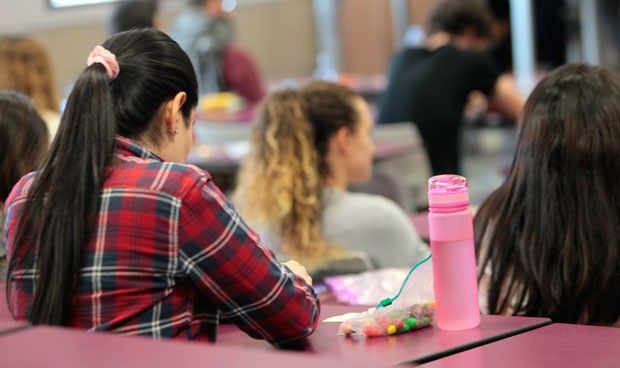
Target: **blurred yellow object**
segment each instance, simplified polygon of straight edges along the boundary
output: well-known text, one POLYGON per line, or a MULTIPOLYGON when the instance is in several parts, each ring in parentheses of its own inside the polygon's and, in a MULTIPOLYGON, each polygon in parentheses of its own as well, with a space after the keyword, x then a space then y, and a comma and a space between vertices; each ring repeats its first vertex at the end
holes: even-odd
POLYGON ((219 93, 206 95, 202 97, 200 103, 200 107, 202 111, 207 112, 217 110, 231 111, 236 111, 240 110, 243 106, 243 102, 241 98, 237 95, 231 92, 223 92, 219 93))

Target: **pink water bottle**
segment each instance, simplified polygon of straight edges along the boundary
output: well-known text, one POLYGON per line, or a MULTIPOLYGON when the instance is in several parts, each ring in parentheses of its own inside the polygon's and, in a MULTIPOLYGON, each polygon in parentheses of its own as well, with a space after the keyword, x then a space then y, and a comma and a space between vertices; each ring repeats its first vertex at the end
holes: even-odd
POLYGON ((476 327, 480 324, 480 310, 478 300, 477 277, 474 242, 473 237, 473 223, 472 216, 469 206, 469 198, 466 178, 456 175, 439 175, 429 179, 428 197, 429 201, 429 234, 431 245, 433 267, 434 289, 436 300, 436 319, 439 329, 451 331, 470 329, 476 327))

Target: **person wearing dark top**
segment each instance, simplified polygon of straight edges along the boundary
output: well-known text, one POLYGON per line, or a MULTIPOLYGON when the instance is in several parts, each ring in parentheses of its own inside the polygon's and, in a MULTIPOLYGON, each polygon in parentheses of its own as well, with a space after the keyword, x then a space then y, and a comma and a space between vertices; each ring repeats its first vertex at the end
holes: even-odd
POLYGON ((378 122, 383 123, 410 121, 417 125, 427 150, 434 175, 445 173, 461 173, 459 152, 462 114, 471 92, 477 91, 493 98, 499 110, 514 118, 520 113, 523 103, 513 83, 506 77, 500 77, 490 57, 482 51, 487 47, 491 29, 491 18, 487 9, 481 2, 470 0, 448 0, 440 3, 432 13, 429 22, 429 35, 422 46, 417 48, 406 48, 396 55, 391 64, 388 85, 380 101, 378 122))

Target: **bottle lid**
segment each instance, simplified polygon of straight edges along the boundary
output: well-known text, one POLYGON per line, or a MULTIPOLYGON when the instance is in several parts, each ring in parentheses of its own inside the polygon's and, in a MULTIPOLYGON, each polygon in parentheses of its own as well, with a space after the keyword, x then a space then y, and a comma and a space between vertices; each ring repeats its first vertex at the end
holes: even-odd
POLYGON ((434 208, 441 207, 468 206, 469 202, 469 196, 466 178, 458 175, 446 174, 431 177, 428 182, 428 194, 429 206, 434 208))

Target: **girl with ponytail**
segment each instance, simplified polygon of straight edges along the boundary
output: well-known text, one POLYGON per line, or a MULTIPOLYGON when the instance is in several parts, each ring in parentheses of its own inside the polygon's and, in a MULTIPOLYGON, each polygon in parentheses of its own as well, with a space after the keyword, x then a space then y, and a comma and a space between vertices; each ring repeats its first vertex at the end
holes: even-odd
POLYGON ((6 203, 9 268, 7 298, 14 317, 36 324, 71 326, 92 330, 144 335, 156 338, 215 339, 217 322, 220 313, 253 336, 276 344, 309 335, 316 325, 319 312, 318 303, 305 270, 294 261, 283 266, 261 244, 254 232, 245 224, 205 172, 185 164, 193 139, 192 133, 198 96, 196 77, 187 55, 165 34, 155 30, 139 30, 117 34, 93 50, 69 97, 57 136, 40 170, 23 177, 10 194, 6 203))
POLYGON ((241 168, 234 200, 240 211, 250 223, 258 228, 266 241, 282 259, 297 259, 313 271, 338 271, 326 269, 330 262, 353 252, 365 252, 376 267, 408 267, 423 257, 428 248, 419 238, 405 213, 393 202, 380 196, 347 192, 348 184, 366 181, 371 177, 374 146, 371 139, 372 121, 369 109, 364 100, 346 87, 326 82, 312 82, 299 90, 286 90, 275 92, 265 101, 253 134, 250 152, 241 168))

